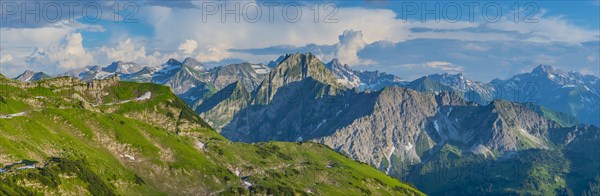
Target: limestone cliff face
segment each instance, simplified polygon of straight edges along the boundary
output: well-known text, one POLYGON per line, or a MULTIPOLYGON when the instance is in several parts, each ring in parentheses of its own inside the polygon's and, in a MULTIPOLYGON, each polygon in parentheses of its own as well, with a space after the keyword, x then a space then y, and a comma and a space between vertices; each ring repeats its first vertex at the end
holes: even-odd
POLYGON ((436 153, 443 144, 452 143, 459 146, 461 150, 492 157, 507 152, 532 148, 545 149, 551 146, 548 135, 550 130, 559 127, 557 123, 548 120, 524 106, 504 101, 496 101, 488 106, 480 106, 463 101, 460 97, 455 94, 443 93, 438 95, 422 93, 400 88, 387 88, 378 97, 372 113, 356 120, 352 123, 335 131, 332 135, 313 140, 327 145, 358 160, 369 163, 385 171, 393 173, 393 165, 412 165, 426 161, 428 155, 436 153))
POLYGON ((120 81, 120 77, 117 75, 113 76, 112 76, 107 79, 99 80, 92 80, 92 81, 87 83, 87 89, 85 90, 101 90, 108 87, 115 85, 120 81))
POLYGON ((232 64, 219 67, 210 70, 210 77, 208 82, 214 85, 218 89, 222 89, 231 84, 236 82, 240 82, 248 91, 252 91, 258 87, 265 77, 269 70, 269 68, 261 64, 240 63, 242 64, 232 64))
POLYGON ((255 142, 272 140, 287 141, 298 141, 309 140, 324 144, 357 160, 368 163, 388 173, 399 173, 398 169, 427 161, 428 157, 438 152, 445 143, 456 145, 463 151, 493 157, 509 152, 531 148, 546 149, 552 145, 548 136, 551 129, 558 128, 558 124, 547 119, 523 105, 504 101, 495 101, 487 106, 481 106, 471 102, 464 101, 459 94, 450 92, 434 93, 424 93, 399 87, 390 87, 374 92, 357 92, 346 90, 338 90, 334 95, 325 93, 331 86, 312 79, 306 79, 299 82, 293 82, 280 88, 268 105, 254 105, 238 112, 231 122, 223 128, 221 134, 235 141, 255 142))
POLYGON ((324 65, 317 57, 310 53, 303 54, 299 53, 295 54, 290 54, 285 56, 281 63, 271 70, 269 74, 260 85, 255 92, 253 96, 252 103, 265 105, 271 102, 274 95, 278 92, 279 88, 284 86, 290 83, 300 81, 309 77, 326 84, 337 84, 337 80, 334 74, 328 69, 324 65))
POLYGON ((427 94, 401 88, 394 87, 384 89, 375 99, 375 103, 371 113, 355 120, 350 124, 337 130, 332 135, 315 139, 315 141, 325 144, 356 159, 369 163, 385 171, 390 169, 383 167, 395 161, 400 161, 400 163, 409 162, 417 163, 421 161, 419 154, 432 148, 435 144, 440 142, 440 134, 432 129, 431 121, 440 110, 440 106, 456 104, 464 107, 465 102, 457 101, 452 101, 458 98, 446 94, 437 97, 432 94, 427 94), (423 141, 418 145, 417 140, 423 141))
POLYGON ((234 115, 238 112, 246 107, 250 98, 250 93, 246 89, 245 85, 242 84, 242 82, 234 82, 221 90, 202 103, 201 105, 197 107, 196 111, 203 119, 207 119, 207 121, 210 125, 216 129, 221 129, 225 125, 230 122, 234 115))
POLYGON ((330 85, 324 84, 311 78, 308 78, 301 81, 291 83, 281 88, 274 96, 269 105, 250 105, 236 114, 230 123, 223 127, 222 134, 237 141, 256 141, 275 140, 288 141, 305 140, 329 134, 339 126, 349 123, 347 120, 354 119, 369 112, 361 109, 354 109, 349 104, 351 99, 366 101, 362 104, 368 104, 369 97, 374 95, 367 93, 355 93, 347 90, 347 96, 334 96, 330 94, 342 93, 337 88, 330 85))

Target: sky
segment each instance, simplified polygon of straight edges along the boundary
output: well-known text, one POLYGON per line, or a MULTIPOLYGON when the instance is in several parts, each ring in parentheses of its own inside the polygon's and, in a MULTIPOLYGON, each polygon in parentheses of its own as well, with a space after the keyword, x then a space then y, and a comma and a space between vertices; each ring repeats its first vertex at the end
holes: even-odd
POLYGON ((20 1, 2 0, 0 4, 0 73, 14 78, 25 70, 43 71, 49 74, 59 74, 72 69, 93 65, 105 66, 115 61, 131 61, 147 66, 159 66, 171 58, 182 60, 187 57, 193 57, 209 67, 241 62, 267 63, 286 53, 313 52, 325 63, 335 58, 357 70, 378 70, 394 74, 406 80, 410 80, 433 73, 462 73, 469 78, 486 82, 496 78, 504 79, 518 73, 528 72, 539 64, 552 65, 564 70, 600 76, 600 0, 572 1, 398 1, 372 0, 330 1, 275 1, 255 0, 233 1, 157 1, 20 1))

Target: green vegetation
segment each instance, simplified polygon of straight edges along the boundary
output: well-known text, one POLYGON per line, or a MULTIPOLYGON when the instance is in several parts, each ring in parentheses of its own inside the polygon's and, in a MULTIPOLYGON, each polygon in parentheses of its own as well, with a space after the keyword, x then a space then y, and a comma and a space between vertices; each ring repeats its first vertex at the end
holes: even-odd
POLYGON ((427 190, 427 194, 438 195, 442 194, 459 195, 500 195, 504 194, 525 195, 563 195, 570 191, 565 180, 569 172, 569 160, 559 151, 530 149, 507 154, 496 159, 487 158, 482 155, 477 155, 469 153, 457 153, 457 149, 446 144, 435 157, 421 167, 417 167, 415 173, 408 176, 418 187, 427 190))
POLYGON ((0 165, 8 169, 0 174, 0 194, 15 195, 60 194, 81 195, 85 194, 102 195, 146 195, 189 194, 246 195, 250 194, 299 195, 317 194, 322 195, 372 194, 377 195, 422 195, 418 190, 367 165, 356 162, 322 145, 313 143, 285 143, 279 142, 252 144, 230 142, 213 130, 166 87, 152 84, 141 84, 122 82, 107 85, 100 89, 90 89, 82 83, 59 84, 69 78, 43 80, 37 85, 28 86, 15 82, 0 84, 0 89, 13 89, 0 93, 1 99, 22 104, 5 104, 4 113, 27 112, 22 116, 0 119, 0 165), (151 99, 139 101, 134 99, 150 91, 151 99), (33 168, 22 165, 24 159, 34 161, 33 168), (41 94, 33 96, 28 92, 34 89, 41 94))
POLYGON ((85 188, 94 195, 115 195, 112 189, 97 175, 88 168, 84 159, 74 161, 69 159, 59 158, 50 158, 44 166, 40 168, 28 169, 21 172, 17 172, 13 175, 9 176, 3 180, 4 184, 0 185, 2 193, 8 195, 17 195, 21 194, 30 195, 35 192, 19 185, 18 182, 21 181, 26 180, 38 182, 44 186, 56 189, 61 183, 61 177, 58 175, 73 175, 78 178, 78 180, 86 184, 85 188))
POLYGON ((544 116, 544 117, 557 123, 561 126, 564 127, 570 127, 579 124, 577 119, 574 117, 568 114, 560 112, 553 111, 545 107, 531 103, 526 103, 525 106, 539 114, 544 116))

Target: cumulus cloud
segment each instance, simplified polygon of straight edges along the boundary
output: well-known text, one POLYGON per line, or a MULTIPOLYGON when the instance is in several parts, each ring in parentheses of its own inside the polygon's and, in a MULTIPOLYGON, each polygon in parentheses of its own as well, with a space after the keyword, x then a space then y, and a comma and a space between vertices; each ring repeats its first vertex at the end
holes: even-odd
POLYGON ((222 45, 214 45, 216 46, 211 46, 207 48, 198 54, 196 58, 201 60, 204 61, 219 61, 223 60, 227 58, 231 58, 232 54, 228 51, 228 47, 226 47, 222 45))
POLYGON ((4 63, 12 61, 14 59, 12 55, 8 54, 3 54, 0 58, 0 63, 4 63))
POLYGON ((26 58, 27 63, 38 66, 42 67, 46 66, 50 66, 65 70, 82 67, 86 66, 93 63, 94 59, 91 53, 90 53, 83 47, 82 43, 83 39, 81 33, 74 33, 66 36, 60 43, 54 44, 47 48, 37 48, 26 58))
POLYGON ((183 51, 183 53, 188 54, 188 55, 194 53, 194 52, 198 46, 198 44, 195 40, 189 39, 188 39, 179 46, 178 50, 183 51))
POLYGON ((337 45, 336 57, 345 63, 349 65, 367 64, 371 63, 364 60, 362 60, 358 57, 357 53, 367 45, 363 39, 363 35, 361 31, 347 30, 342 33, 339 37, 339 42, 337 45))
MULTIPOLYGON (((304 14, 300 20, 294 23, 285 21, 282 15, 282 6, 276 7, 273 22, 269 22, 269 17, 266 12, 267 8, 263 8, 261 20, 254 22, 249 22, 243 19, 236 23, 230 15, 226 22, 222 22, 220 14, 206 16, 206 22, 202 21, 202 10, 193 8, 179 8, 156 6, 141 7, 140 18, 154 27, 154 45, 169 48, 179 48, 180 40, 191 39, 196 40, 198 47, 195 51, 207 51, 211 48, 223 46, 238 49, 267 47, 281 45, 303 46, 307 44, 330 45, 338 42, 338 37, 344 30, 351 29, 360 30, 363 34, 363 38, 366 43, 381 40, 401 41, 407 38, 408 32, 407 28, 400 28, 404 24, 392 10, 382 9, 350 8, 342 7, 333 17, 339 21, 331 23, 324 23, 322 18, 316 24, 312 15, 304 14), (177 33, 173 33, 172 29, 178 29, 177 33), (190 22, 198 24, 190 26, 190 22), (199 20, 189 21, 193 18, 199 20)), ((302 6, 303 11, 307 13, 310 8, 302 6)))
POLYGON ((130 37, 126 39, 118 42, 115 47, 110 47, 104 46, 95 51, 98 51, 94 54, 98 57, 99 61, 98 63, 108 63, 113 61, 117 61, 119 60, 128 62, 133 61, 131 62, 141 61, 146 58, 146 50, 144 46, 139 43, 136 44, 130 37))
POLYGON ((66 40, 67 36, 83 31, 102 32, 106 30, 102 26, 94 24, 85 24, 77 21, 73 22, 62 20, 52 23, 47 23, 43 22, 37 23, 23 23, 19 20, 11 20, 11 18, 7 18, 8 22, 3 24, 0 30, 0 50, 2 50, 2 55, 10 55, 12 60, 3 63, 3 74, 11 76, 15 76, 28 69, 43 71, 51 73, 63 69, 67 69, 63 65, 59 66, 58 62, 74 65, 78 60, 82 63, 92 62, 83 59, 90 58, 89 53, 80 53, 82 48, 74 44, 78 41, 73 39, 81 38, 81 34, 69 37, 70 40, 66 40), (57 56, 59 51, 66 52, 64 57, 57 56), (84 54, 81 58, 76 56, 77 53, 84 54), (51 56, 43 57, 49 53, 54 53, 51 56))

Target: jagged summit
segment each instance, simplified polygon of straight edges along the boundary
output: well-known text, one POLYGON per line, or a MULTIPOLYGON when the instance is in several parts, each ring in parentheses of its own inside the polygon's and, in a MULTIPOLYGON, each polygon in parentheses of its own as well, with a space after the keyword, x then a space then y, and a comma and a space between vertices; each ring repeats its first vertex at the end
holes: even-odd
POLYGON ((351 69, 351 67, 346 64, 344 64, 338 59, 335 59, 324 65, 333 72, 337 79, 337 82, 348 88, 357 88, 360 90, 379 90, 387 86, 399 86, 404 83, 401 78, 394 75, 383 72, 375 71, 360 71, 351 69))
POLYGON ((23 82, 33 82, 41 80, 46 78, 50 78, 50 76, 42 72, 36 72, 31 70, 27 70, 15 78, 13 79, 23 82))
POLYGON ((113 73, 130 74, 135 73, 141 71, 144 67, 136 63, 132 62, 115 61, 103 69, 102 67, 102 71, 113 73))
POLYGON ((285 59, 286 55, 283 55, 279 56, 275 61, 271 61, 266 65, 270 68, 274 68, 275 67, 285 59))
POLYGON ((213 85, 219 89, 223 88, 228 85, 234 82, 239 81, 244 85, 251 91, 257 88, 263 80, 266 75, 270 72, 270 68, 261 64, 239 63, 216 67, 210 70, 211 76, 210 80, 213 85))
POLYGON ((180 65, 183 64, 179 61, 173 58, 171 58, 163 65, 180 65))
POLYGON ((540 64, 533 69, 531 73, 545 74, 550 73, 563 72, 561 71, 555 67, 550 65, 544 65, 540 64))
POLYGON ((186 57, 182 63, 184 65, 193 68, 193 69, 201 72, 205 72, 206 70, 202 63, 201 63, 195 59, 191 57, 186 57))
POLYGON ((347 64, 342 64, 339 59, 335 58, 330 61, 330 62, 325 64, 325 66, 331 69, 334 68, 338 67, 342 67, 347 69, 351 69, 350 68, 347 64))
POLYGON ((283 61, 270 71, 269 75, 265 79, 258 88, 253 97, 253 103, 262 104, 268 104, 280 87, 284 86, 290 83, 303 80, 309 77, 322 83, 334 86, 339 86, 339 85, 335 76, 313 53, 296 53, 294 54, 288 54, 284 57, 283 61))
POLYGON ((199 64, 199 62, 195 59, 191 57, 186 57, 183 62, 185 64, 199 64))

